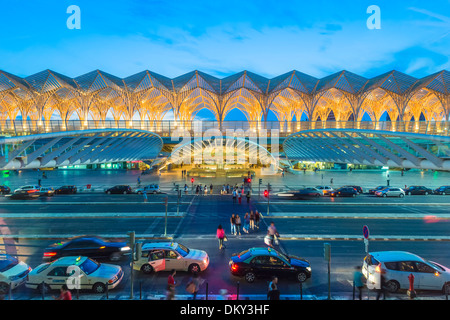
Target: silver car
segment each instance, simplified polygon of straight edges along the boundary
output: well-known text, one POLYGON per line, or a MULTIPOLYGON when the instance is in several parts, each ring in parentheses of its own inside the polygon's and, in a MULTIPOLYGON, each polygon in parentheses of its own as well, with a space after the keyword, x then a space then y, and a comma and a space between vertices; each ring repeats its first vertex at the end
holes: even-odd
POLYGON ((403 197, 405 196, 405 192, 403 189, 395 187, 389 187, 382 189, 375 192, 375 195, 379 197, 403 197))

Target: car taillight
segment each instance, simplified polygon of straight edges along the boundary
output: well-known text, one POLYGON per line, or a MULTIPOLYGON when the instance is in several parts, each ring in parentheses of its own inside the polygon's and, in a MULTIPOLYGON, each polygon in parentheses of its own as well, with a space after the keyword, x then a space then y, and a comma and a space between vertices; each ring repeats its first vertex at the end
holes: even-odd
POLYGON ((56 256, 57 253, 55 252, 45 252, 44 255, 44 257, 51 257, 56 256))
POLYGON ((238 265, 234 263, 231 265, 232 272, 233 271, 237 271, 238 269, 238 265))

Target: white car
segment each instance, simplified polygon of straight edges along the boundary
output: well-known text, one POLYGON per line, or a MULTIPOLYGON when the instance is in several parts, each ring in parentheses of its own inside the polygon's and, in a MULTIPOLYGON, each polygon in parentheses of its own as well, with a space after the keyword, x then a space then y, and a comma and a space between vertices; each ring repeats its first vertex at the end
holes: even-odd
POLYGON ((37 289, 41 292, 51 290, 60 289, 62 285, 66 284, 71 289, 86 289, 91 290, 96 293, 104 293, 108 285, 108 289, 115 288, 121 281, 123 277, 123 272, 120 266, 108 264, 101 264, 87 257, 81 256, 68 256, 56 260, 52 262, 44 263, 37 267, 28 274, 28 279, 26 283, 26 288, 37 289))
POLYGON ((405 195, 405 193, 403 189, 395 187, 387 187, 385 188, 374 192, 377 197, 404 197, 405 195))
POLYGON ((138 260, 134 262, 134 269, 139 270, 147 274, 155 272, 174 269, 178 271, 187 271, 193 273, 204 271, 209 266, 209 256, 205 251, 194 249, 190 249, 181 244, 172 242, 160 242, 158 243, 147 243, 142 246, 142 251, 141 256, 138 260))
POLYGON ((155 184, 151 184, 143 187, 138 188, 135 190, 137 194, 141 194, 145 191, 150 194, 160 193, 160 190, 159 185, 155 184))
POLYGON ((435 262, 429 261, 409 252, 399 251, 386 251, 382 252, 373 252, 368 254, 365 258, 363 263, 362 272, 367 280, 367 287, 370 289, 380 289, 380 276, 381 272, 385 272, 386 284, 387 290, 393 293, 401 289, 409 289, 409 277, 412 273, 414 277, 414 289, 423 290, 445 290, 445 286, 450 285, 450 269, 435 262))
POLYGON ((11 291, 12 290, 26 282, 28 274, 33 269, 23 262, 18 260, 18 259, 3 252, 0 252, 0 294, 6 294, 11 287, 11 291))
POLYGON ((23 186, 19 188, 14 190, 14 193, 21 192, 19 191, 35 192, 39 192, 41 188, 40 186, 36 185, 26 185, 28 186, 23 186))
POLYGON ((329 194, 333 189, 331 186, 316 186, 315 188, 322 192, 324 196, 329 194))

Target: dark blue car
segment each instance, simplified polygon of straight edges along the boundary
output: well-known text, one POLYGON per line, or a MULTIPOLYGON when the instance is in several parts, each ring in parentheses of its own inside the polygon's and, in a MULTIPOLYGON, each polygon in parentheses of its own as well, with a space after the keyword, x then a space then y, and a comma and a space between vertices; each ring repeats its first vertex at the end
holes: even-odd
POLYGON ((295 279, 300 282, 304 282, 311 277, 311 267, 309 262, 302 258, 294 256, 287 256, 271 248, 252 248, 232 256, 229 263, 231 274, 240 277, 245 277, 246 281, 250 283, 254 282, 256 278, 263 277, 271 277, 276 276, 280 278, 290 278, 295 279))

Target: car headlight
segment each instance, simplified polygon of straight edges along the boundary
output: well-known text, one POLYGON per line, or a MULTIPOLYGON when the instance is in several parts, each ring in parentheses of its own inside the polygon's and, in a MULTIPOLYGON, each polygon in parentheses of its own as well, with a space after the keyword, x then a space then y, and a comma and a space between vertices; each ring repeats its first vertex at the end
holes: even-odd
POLYGON ((125 247, 121 247, 120 250, 121 251, 129 251, 132 249, 130 247, 126 246, 125 247))
POLYGON ((305 268, 307 269, 306 270, 310 272, 311 272, 311 267, 309 266, 305 268))

